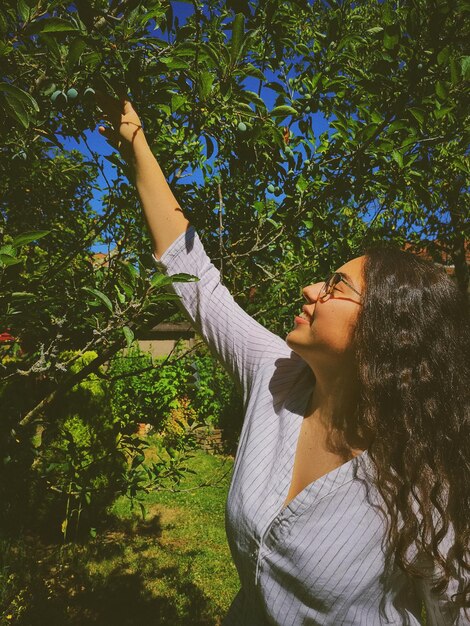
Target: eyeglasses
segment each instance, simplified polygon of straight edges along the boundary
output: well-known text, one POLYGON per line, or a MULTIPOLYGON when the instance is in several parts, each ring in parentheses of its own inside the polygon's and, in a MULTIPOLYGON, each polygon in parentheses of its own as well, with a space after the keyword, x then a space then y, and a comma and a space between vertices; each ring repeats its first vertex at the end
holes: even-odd
POLYGON ((358 295, 362 298, 362 294, 357 291, 344 277, 341 273, 336 272, 331 275, 325 282, 319 294, 319 299, 321 299, 332 294, 337 284, 342 281, 358 295))

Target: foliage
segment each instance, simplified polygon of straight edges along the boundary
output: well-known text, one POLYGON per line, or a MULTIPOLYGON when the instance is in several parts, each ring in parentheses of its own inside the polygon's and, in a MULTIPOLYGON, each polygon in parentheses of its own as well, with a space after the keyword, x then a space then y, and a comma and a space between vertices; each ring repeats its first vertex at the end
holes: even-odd
MULTIPOLYGON (((59 521, 64 542, 69 540, 73 523, 74 537, 78 538, 80 530, 93 533, 97 522, 117 494, 126 492, 126 484, 123 478, 127 464, 126 456, 116 440, 116 424, 109 407, 107 383, 101 377, 93 373, 69 390, 56 406, 57 420, 43 432, 43 453, 39 456, 35 465, 37 477, 31 490, 31 510, 35 512, 35 522, 39 525, 50 526, 59 521)), ((76 373, 97 358, 96 352, 88 351, 82 355, 67 351, 60 355, 61 362, 68 363, 75 357, 70 367, 71 372, 76 373)), ((104 371, 103 365, 98 372, 101 376, 104 371)))
MULTIPOLYGON (((174 16, 171 2, 155 0, 70 2, 4 0, 0 17, 0 164, 3 174, 0 183, 0 332, 10 332, 15 341, 2 354, 0 393, 5 412, 0 429, 0 483, 27 484, 32 463, 44 450, 32 444, 38 425, 53 426, 65 420, 58 410, 60 397, 134 341, 135 332, 167 319, 175 304, 163 287, 172 281, 154 271, 130 169, 114 152, 103 156, 117 167, 118 180, 106 184, 102 215, 91 208, 92 193, 102 168, 99 156, 89 146, 86 134, 100 120, 92 90, 98 86, 118 95, 128 92, 144 124, 145 133, 188 218, 204 237, 205 247, 237 301, 260 322, 283 337, 292 327, 292 317, 302 302, 298 287, 319 279, 353 255, 360 246, 381 239, 423 244, 437 261, 442 250, 448 252, 461 291, 467 293, 469 277, 464 251, 468 212, 468 61, 465 5, 458 1, 398 3, 387 1, 301 3, 295 0, 284 2, 214 1, 203 11, 196 1, 193 14, 182 27, 174 16), (98 357, 74 375, 58 357, 67 349, 96 353, 98 357), (65 149, 60 138, 82 139, 88 147, 89 157, 65 149), (99 267, 90 250, 97 243, 109 244, 106 262, 99 267), (204 184, 184 183, 185 170, 201 168, 204 184), (269 109, 266 94, 276 95, 269 109), (166 39, 154 35, 158 27, 166 39)), ((136 494, 142 484, 135 473, 125 479, 136 494)), ((207 395, 201 403, 208 416, 217 412, 207 395)))
POLYGON ((197 348, 186 354, 177 347, 173 359, 169 361, 167 357, 153 357, 149 354, 141 351, 137 345, 121 355, 117 355, 113 358, 108 371, 111 387, 110 399, 115 420, 126 423, 131 417, 134 423, 139 422, 149 424, 167 448, 185 447, 194 445, 194 429, 207 427, 226 428, 226 415, 231 415, 233 433, 227 428, 227 436, 229 440, 239 435, 241 420, 240 397, 234 383, 220 363, 215 360, 204 343, 200 342, 197 348))
MULTIPOLYGON (((197 451, 190 462, 193 472, 186 474, 179 489, 145 494, 146 517, 132 510, 128 498, 119 497, 109 511, 109 517, 100 523, 96 537, 85 544, 69 543, 60 547, 46 544, 29 535, 13 540, 0 540, 0 623, 18 626, 41 626, 45 624, 71 626, 79 624, 107 626, 155 623, 157 614, 159 626, 176 626, 191 623, 217 624, 222 618, 239 588, 238 576, 224 535, 224 506, 234 459, 197 451)), ((152 435, 146 454, 148 463, 156 451, 152 435)))

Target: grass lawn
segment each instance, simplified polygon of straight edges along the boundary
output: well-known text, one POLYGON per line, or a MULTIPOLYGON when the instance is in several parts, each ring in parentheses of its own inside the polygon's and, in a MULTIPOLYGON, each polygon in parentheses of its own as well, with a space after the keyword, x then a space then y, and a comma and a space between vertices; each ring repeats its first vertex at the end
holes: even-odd
MULTIPOLYGON (((87 544, 68 544, 60 547, 41 545, 36 539, 10 546, 10 570, 15 577, 8 582, 15 593, 9 595, 0 615, 0 623, 24 626, 82 626, 219 625, 239 587, 238 578, 226 540, 224 524, 224 509, 233 463, 232 457, 213 455, 197 450, 188 465, 197 473, 186 475, 179 487, 179 494, 168 491, 145 495, 146 516, 144 521, 138 505, 132 512, 127 498, 119 497, 111 509, 112 519, 108 528, 87 544), (210 482, 216 486, 197 487, 202 482, 210 482)), ((147 451, 149 460, 153 455, 151 446, 147 451)))

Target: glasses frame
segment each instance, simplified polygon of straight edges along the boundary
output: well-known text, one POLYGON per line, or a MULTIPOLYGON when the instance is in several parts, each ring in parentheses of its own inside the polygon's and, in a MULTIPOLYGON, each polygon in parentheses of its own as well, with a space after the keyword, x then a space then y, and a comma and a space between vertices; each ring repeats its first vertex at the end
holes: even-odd
POLYGON ((362 299, 362 294, 355 289, 344 277, 341 272, 333 272, 324 282, 319 294, 319 300, 328 295, 332 295, 334 289, 339 282, 343 282, 358 295, 362 299), (340 277, 334 283, 333 280, 335 277, 340 277))

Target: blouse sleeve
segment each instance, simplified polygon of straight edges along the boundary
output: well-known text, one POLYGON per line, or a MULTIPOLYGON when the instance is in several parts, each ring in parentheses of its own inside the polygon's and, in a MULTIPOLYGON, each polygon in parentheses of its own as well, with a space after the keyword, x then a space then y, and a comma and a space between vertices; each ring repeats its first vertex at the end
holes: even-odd
POLYGON ((283 340, 256 321, 238 305, 226 287, 222 284, 219 271, 213 264, 207 255, 194 226, 189 225, 188 229, 175 239, 158 260, 153 253, 153 260, 159 270, 169 276, 178 273, 186 273, 198 277, 199 281, 171 283, 167 288, 181 297, 176 303, 208 346, 212 354, 220 361, 242 391, 245 402, 250 391, 254 376, 263 363, 279 354, 285 344, 283 340))

